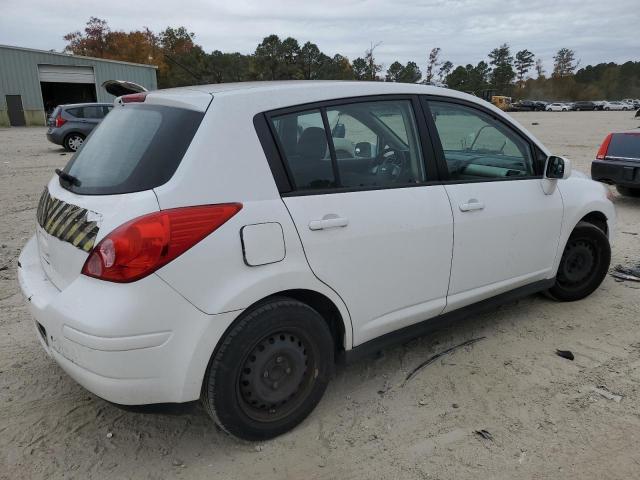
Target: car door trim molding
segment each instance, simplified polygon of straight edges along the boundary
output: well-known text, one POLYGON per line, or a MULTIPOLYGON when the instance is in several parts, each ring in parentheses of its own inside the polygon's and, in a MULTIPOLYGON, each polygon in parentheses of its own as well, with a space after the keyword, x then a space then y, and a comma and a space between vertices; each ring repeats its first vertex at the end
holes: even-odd
POLYGON ((540 280, 475 303, 439 315, 409 326, 391 332, 363 343, 349 350, 343 352, 337 357, 337 361, 342 364, 347 364, 355 362, 376 354, 386 348, 421 337, 427 334, 449 326, 459 321, 491 310, 500 305, 549 289, 554 285, 556 280, 555 276, 550 279, 540 280))

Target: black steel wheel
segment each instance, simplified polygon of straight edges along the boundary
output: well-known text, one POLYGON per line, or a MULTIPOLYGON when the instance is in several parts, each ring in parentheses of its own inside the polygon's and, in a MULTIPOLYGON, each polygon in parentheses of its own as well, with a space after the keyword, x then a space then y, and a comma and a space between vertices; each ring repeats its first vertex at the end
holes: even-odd
POLYGON ((589 295, 596 290, 603 280, 609 268, 611 256, 610 244, 606 235, 601 229, 589 223, 580 222, 575 228, 567 242, 558 269, 555 285, 549 290, 549 294, 555 299, 563 301, 572 301, 581 299, 589 295))
POLYGON ((216 423, 227 432, 237 437, 248 440, 261 440, 275 437, 291 429, 303 420, 316 406, 323 394, 333 368, 334 348, 333 341, 328 325, 318 312, 306 304, 287 298, 277 298, 252 309, 241 316, 231 328, 212 357, 203 382, 202 397, 203 404, 216 423))

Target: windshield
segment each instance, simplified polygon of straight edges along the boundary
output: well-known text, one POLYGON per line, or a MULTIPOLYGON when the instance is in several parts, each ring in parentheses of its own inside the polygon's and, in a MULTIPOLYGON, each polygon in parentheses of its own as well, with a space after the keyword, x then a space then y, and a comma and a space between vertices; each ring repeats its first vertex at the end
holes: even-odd
POLYGON ((194 135, 203 117, 203 113, 185 109, 155 105, 131 104, 121 107, 116 107, 89 136, 82 147, 72 158, 63 171, 78 180, 74 183, 61 178, 61 185, 68 190, 81 194, 122 194, 152 189, 167 182, 176 170, 194 135))

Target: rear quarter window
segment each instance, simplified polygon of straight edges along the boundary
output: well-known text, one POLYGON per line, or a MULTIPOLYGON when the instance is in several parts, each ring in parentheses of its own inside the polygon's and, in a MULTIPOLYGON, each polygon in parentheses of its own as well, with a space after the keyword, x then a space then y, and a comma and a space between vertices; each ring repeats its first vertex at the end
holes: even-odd
POLYGON ((65 112, 70 115, 76 118, 84 118, 84 110, 81 106, 77 108, 73 108, 65 109, 65 112))
POLYGON ((640 133, 617 133, 612 136, 607 152, 607 157, 614 157, 627 158, 640 159, 640 133))
POLYGON ((148 190, 166 183, 171 177, 179 165, 199 126, 205 113, 179 108, 156 105, 133 104, 115 108, 104 119, 66 166, 64 171, 77 178, 79 183, 73 185, 61 179, 61 185, 68 190, 81 194, 120 194, 148 190))

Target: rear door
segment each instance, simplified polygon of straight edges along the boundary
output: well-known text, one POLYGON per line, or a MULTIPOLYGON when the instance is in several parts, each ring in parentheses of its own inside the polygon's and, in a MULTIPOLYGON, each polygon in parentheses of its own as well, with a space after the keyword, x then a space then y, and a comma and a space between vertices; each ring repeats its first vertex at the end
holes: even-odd
POLYGON ((82 108, 84 117, 83 120, 86 125, 86 130, 88 134, 101 122, 104 117, 104 111, 102 105, 88 105, 82 108))
POLYGON ((327 103, 269 114, 269 121, 288 171, 292 191, 282 197, 295 223, 311 268, 318 278, 336 291, 344 300, 352 317, 354 345, 360 344, 381 335, 439 314, 445 306, 452 250, 452 214, 444 187, 437 184, 432 149, 423 149, 420 139, 427 135, 423 116, 418 122, 414 111, 421 109, 417 100, 407 97, 377 98, 327 103))
POLYGON ((541 185, 545 157, 523 134, 491 112, 473 104, 433 99, 425 103, 437 148, 440 168, 454 217, 454 245, 447 311, 467 305, 515 288, 554 276, 553 265, 558 247, 564 205, 558 189, 547 195, 541 185))

